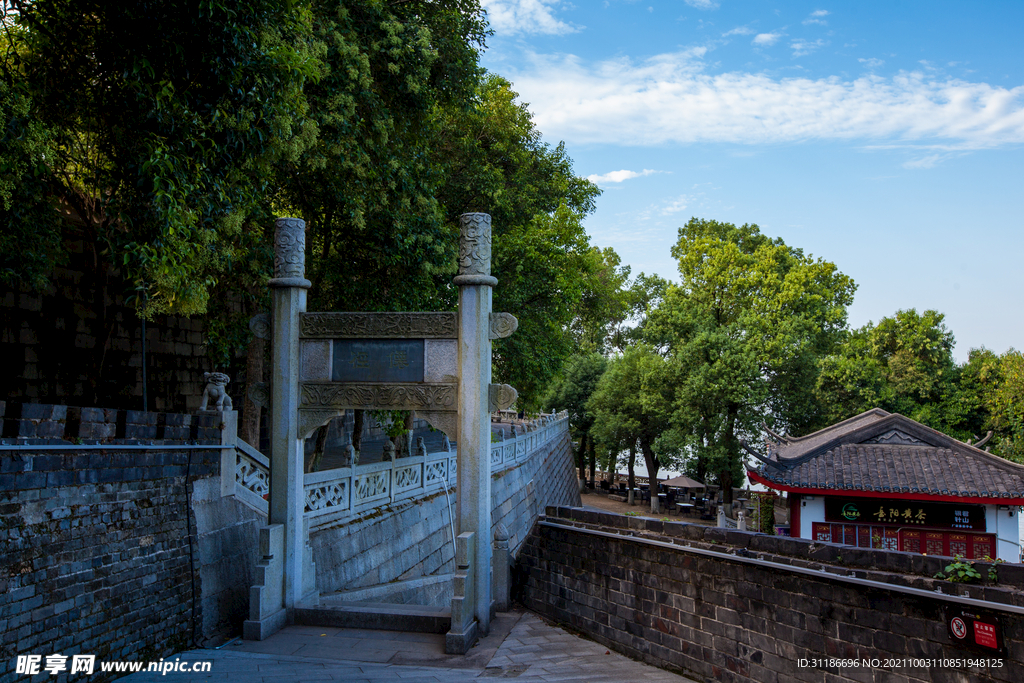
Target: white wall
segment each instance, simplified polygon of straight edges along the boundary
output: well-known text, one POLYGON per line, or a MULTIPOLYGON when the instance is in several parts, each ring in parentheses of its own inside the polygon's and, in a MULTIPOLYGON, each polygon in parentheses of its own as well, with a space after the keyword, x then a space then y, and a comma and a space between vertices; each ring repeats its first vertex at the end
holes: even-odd
POLYGON ((802 497, 801 501, 800 520, 800 538, 813 539, 812 530, 812 522, 825 522, 824 505, 824 497, 820 496, 815 496, 811 497, 802 497))
POLYGON ((995 532, 997 536, 997 557, 1007 562, 1020 562, 1020 551, 1019 508, 1015 506, 1000 510, 994 505, 986 505, 986 522, 987 528, 995 532))

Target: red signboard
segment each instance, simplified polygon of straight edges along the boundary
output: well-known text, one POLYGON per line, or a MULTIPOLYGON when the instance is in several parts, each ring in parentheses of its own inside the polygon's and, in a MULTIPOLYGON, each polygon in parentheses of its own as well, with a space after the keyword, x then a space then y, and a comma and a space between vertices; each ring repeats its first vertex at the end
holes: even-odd
POLYGON ((966 609, 958 608, 951 608, 947 611, 946 620, 950 639, 954 644, 964 646, 977 651, 990 652, 1005 654, 1000 622, 996 616, 978 614, 966 609))

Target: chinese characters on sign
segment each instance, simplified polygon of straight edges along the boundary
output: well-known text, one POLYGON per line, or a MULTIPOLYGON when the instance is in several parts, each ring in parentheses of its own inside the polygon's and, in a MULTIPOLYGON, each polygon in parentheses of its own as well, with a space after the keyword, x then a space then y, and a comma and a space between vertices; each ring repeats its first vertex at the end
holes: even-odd
POLYGON ((897 508, 887 507, 881 504, 872 516, 873 521, 880 523, 897 523, 909 525, 914 524, 924 525, 927 519, 927 515, 923 508, 917 506, 915 514, 913 507, 905 507, 902 511, 897 508))
POLYGON ((424 340, 388 339, 340 339, 333 342, 333 353, 332 382, 397 382, 404 383, 424 381, 424 340))
POLYGON ((936 503, 922 501, 828 497, 825 502, 825 519, 831 522, 857 522, 878 525, 893 525, 904 528, 915 527, 980 531, 986 531, 985 511, 983 505, 936 503))
POLYGON ((1004 654, 1005 648, 1000 621, 996 616, 988 614, 981 614, 965 609, 951 609, 946 615, 947 627, 951 642, 978 651, 996 651, 1004 654))

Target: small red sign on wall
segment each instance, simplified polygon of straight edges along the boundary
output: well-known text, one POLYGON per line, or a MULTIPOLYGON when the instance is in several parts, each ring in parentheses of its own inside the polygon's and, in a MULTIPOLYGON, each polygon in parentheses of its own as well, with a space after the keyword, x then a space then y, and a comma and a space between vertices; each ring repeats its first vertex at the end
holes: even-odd
POLYGON ((950 640, 955 644, 982 651, 1003 653, 1004 650, 1000 622, 996 616, 973 613, 969 610, 949 608, 946 621, 950 640))
POLYGON ((996 636, 996 628, 993 624, 988 624, 978 621, 974 621, 974 631, 975 641, 979 646, 998 649, 998 644, 996 636))

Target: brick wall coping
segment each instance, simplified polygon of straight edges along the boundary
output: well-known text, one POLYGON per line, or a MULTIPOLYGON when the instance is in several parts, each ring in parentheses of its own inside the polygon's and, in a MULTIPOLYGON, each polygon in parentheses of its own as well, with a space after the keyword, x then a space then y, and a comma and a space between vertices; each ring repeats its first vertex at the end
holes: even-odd
POLYGON ((938 599, 990 610, 1024 615, 1024 607, 998 602, 943 593, 940 587, 933 591, 859 577, 851 570, 847 576, 839 572, 844 569, 822 565, 820 569, 805 568, 766 559, 762 553, 757 558, 741 554, 734 548, 715 550, 694 547, 685 541, 669 542, 634 536, 630 532, 616 533, 557 523, 542 519, 538 522, 539 526, 668 549, 750 565, 755 565, 769 569, 818 578, 870 588, 887 590, 925 598, 938 599))
POLYGON ((175 445, 159 444, 140 444, 134 443, 128 444, 112 443, 90 444, 34 444, 30 443, 20 444, 0 443, 0 451, 22 451, 26 452, 45 451, 122 450, 204 450, 235 449, 236 445, 208 444, 179 444, 175 445))
POLYGON ((579 508, 548 506, 545 521, 612 532, 627 539, 628 534, 659 538, 675 549, 698 548, 718 552, 717 556, 731 559, 768 557, 782 566, 811 570, 811 576, 822 576, 822 567, 831 567, 826 576, 854 574, 854 578, 880 581, 884 584, 913 587, 934 598, 965 595, 991 603, 1008 604, 1024 608, 1024 564, 971 562, 984 577, 991 569, 996 572, 996 582, 956 583, 933 577, 953 562, 953 558, 877 549, 860 548, 799 538, 784 537, 682 522, 664 521, 579 508))

